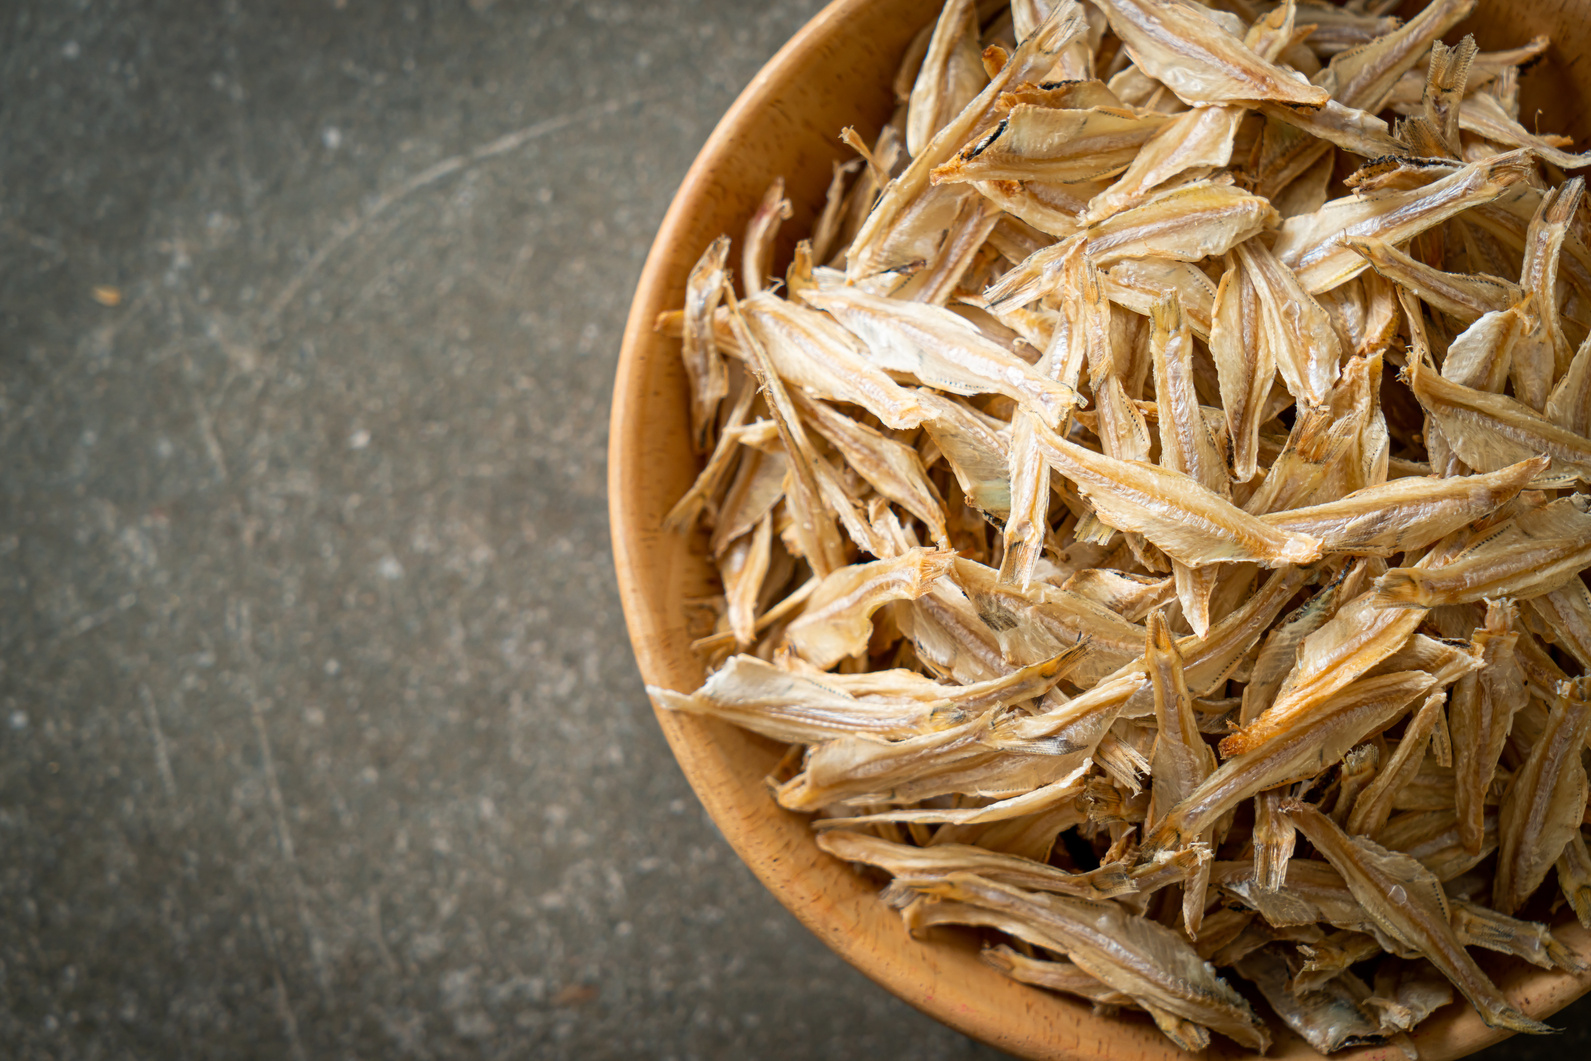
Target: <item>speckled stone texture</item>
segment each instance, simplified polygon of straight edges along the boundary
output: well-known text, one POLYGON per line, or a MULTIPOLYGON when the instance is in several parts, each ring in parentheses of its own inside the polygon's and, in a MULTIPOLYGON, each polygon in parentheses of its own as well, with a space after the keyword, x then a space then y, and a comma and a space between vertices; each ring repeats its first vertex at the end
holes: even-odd
MULTIPOLYGON (((762 890, 705 820, 656 731, 628 649, 611 572, 604 503, 605 410, 628 296, 668 199, 715 121, 767 57, 818 7, 814 1, 598 2, 300 0, 281 4, 27 1, 0 10, 0 801, 0 1055, 9 1058, 965 1058, 997 1056, 897 1002, 826 951, 762 890)), ((1506 1046, 1492 1058, 1586 1053, 1588 1011, 1582 1006, 1556 1041, 1506 1046)))

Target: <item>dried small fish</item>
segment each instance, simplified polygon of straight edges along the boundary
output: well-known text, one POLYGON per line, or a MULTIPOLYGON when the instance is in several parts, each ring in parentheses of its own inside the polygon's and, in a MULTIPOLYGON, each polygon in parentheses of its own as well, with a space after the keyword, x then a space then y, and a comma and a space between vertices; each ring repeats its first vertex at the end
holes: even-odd
POLYGON ((1542 968, 1560 968, 1576 973, 1585 971, 1585 965, 1542 924, 1518 920, 1476 903, 1460 900, 1452 900, 1452 922, 1456 933, 1465 944, 1514 955, 1542 968))
POLYGON ((1591 478, 1591 439, 1558 426, 1525 405, 1505 395, 1476 390, 1447 380, 1417 358, 1409 364, 1408 375, 1411 391, 1464 463, 1480 471, 1492 471, 1544 454, 1553 460, 1541 485, 1556 485, 1581 477, 1591 478))
POLYGON ((920 155, 935 135, 955 118, 989 81, 981 61, 976 6, 971 0, 953 0, 946 4, 936 24, 909 95, 906 139, 908 152, 914 157, 920 155))
POLYGON ((1026 956, 1005 945, 983 950, 981 956, 984 961, 1017 981, 1048 989, 1081 996, 1101 1006, 1136 1006, 1134 1000, 1129 996, 1106 985, 1070 961, 1049 961, 1026 956))
POLYGON ((1501 597, 1528 598, 1549 592, 1576 576, 1591 560, 1591 497, 1577 494, 1521 514, 1483 541, 1442 566, 1393 568, 1375 581, 1377 600, 1387 607, 1421 608, 1501 597))
POLYGON ((1321 540, 1325 551, 1365 555, 1388 556, 1428 546, 1440 538, 1497 510, 1549 467, 1550 460, 1544 456, 1486 474, 1446 478, 1408 477, 1356 491, 1335 502, 1267 514, 1261 520, 1278 529, 1308 534, 1321 540))
POLYGON ((954 873, 973 873, 984 879, 1034 891, 1067 895, 1097 901, 1133 891, 1133 887, 1124 866, 1108 866, 1086 873, 1072 873, 1024 858, 992 852, 980 847, 957 844, 941 844, 923 848, 889 841, 855 832, 831 830, 818 834, 817 843, 822 850, 844 860, 876 866, 903 880, 932 879, 954 873))
POLYGON ((1543 881, 1573 835, 1578 833, 1587 803, 1587 778, 1580 756, 1591 725, 1591 686, 1582 679, 1561 684, 1545 730, 1512 780, 1500 810, 1498 863, 1492 904, 1504 914, 1513 914, 1543 881))
POLYGON ((1102 521, 1121 530, 1140 533, 1174 559, 1193 568, 1221 562, 1253 561, 1268 566, 1310 563, 1321 555, 1320 541, 1306 534, 1277 532, 1187 476, 1143 462, 1118 460, 1078 447, 1040 425, 1036 433, 1052 467, 1075 484, 1094 505, 1102 521))
POLYGON ((1140 148, 1115 183, 1092 199, 1081 221, 1086 224, 1106 218, 1140 201, 1156 187, 1182 174, 1200 169, 1225 167, 1231 159, 1234 141, 1245 110, 1236 106, 1211 106, 1194 108, 1163 123, 1140 148))
POLYGON ((1034 944, 1065 954, 1079 968, 1131 998, 1151 1013, 1164 1030, 1167 1015, 1176 1023, 1188 1022, 1222 1033, 1245 1046, 1263 1051, 1269 1047, 1270 1035, 1246 1002, 1201 959, 1180 935, 1150 920, 1130 916, 1118 906, 1026 891, 967 874, 953 874, 934 882, 913 883, 915 889, 934 898, 961 904, 995 916, 975 923, 993 924, 1034 944))
MULTIPOLYGON (((1175 295, 1153 307, 1151 345, 1161 448, 1161 465, 1186 475, 1218 495, 1230 497, 1230 484, 1225 462, 1198 402, 1194 369, 1191 332, 1175 295)), ((1197 635, 1203 636, 1210 627, 1209 607, 1218 569, 1196 569, 1176 562, 1172 568, 1183 611, 1197 635)))
POLYGON ((1550 1029, 1513 1007, 1469 955, 1452 927, 1447 899, 1435 877, 1411 857, 1389 851, 1364 838, 1346 836, 1330 819, 1310 805, 1294 799, 1283 806, 1316 848, 1337 869, 1380 933, 1402 950, 1414 952, 1431 961, 1476 1008, 1489 1026, 1542 1034, 1550 1029))
POLYGON ((1523 289, 1510 281, 1484 274, 1459 274, 1444 272, 1423 263, 1381 239, 1373 237, 1348 237, 1344 242, 1368 261, 1378 274, 1412 291, 1430 306, 1462 322, 1471 323, 1488 313, 1500 313, 1515 307, 1523 297, 1523 289))
POLYGON ((812 594, 802 615, 790 625, 787 635, 793 650, 818 667, 828 669, 840 660, 864 651, 872 632, 872 614, 890 600, 914 600, 928 592, 934 582, 948 572, 954 554, 927 549, 914 549, 898 557, 845 567, 827 576, 812 594))
POLYGON ((1329 92, 1293 78, 1287 71, 1258 56, 1206 9, 1164 0, 1103 0, 1100 6, 1137 67, 1169 88, 1187 104, 1218 103, 1246 100, 1269 100, 1306 106, 1323 106, 1329 98, 1329 92))
POLYGON ((721 236, 712 242, 693 268, 687 281, 684 320, 682 359, 690 383, 691 395, 690 408, 693 440, 698 453, 706 449, 718 405, 728 391, 728 376, 717 347, 712 317, 721 299, 726 279, 726 263, 731 244, 728 236, 721 236))
POLYGON ((1525 700, 1524 680, 1515 656, 1517 609, 1511 602, 1495 600, 1488 602, 1484 627, 1476 632, 1473 639, 1481 654, 1481 667, 1475 674, 1463 676, 1455 686, 1449 717, 1453 737, 1457 824, 1465 849, 1479 855, 1483 843, 1485 803, 1516 709, 1525 700))
POLYGON ((1400 24, 1389 0, 1012 0, 1009 6, 944 0, 893 73, 896 110, 872 140, 842 129, 855 158, 835 168, 809 233, 780 230, 795 212, 776 173, 739 240, 710 243, 656 330, 681 342, 691 441, 704 466, 661 525, 691 539, 717 584, 682 616, 708 677, 694 692, 649 688, 657 707, 732 723, 792 746, 767 781, 779 806, 809 816, 820 847, 889 881, 879 896, 927 946, 935 925, 972 925, 989 934, 982 960, 1020 983, 1148 1014, 1176 1047, 1192 1052, 1263 1048, 1269 1033, 1215 968, 1248 978, 1282 1020, 1321 1052, 1372 1043, 1414 1059, 1422 1022, 1461 991, 1492 1025, 1541 1032, 1470 960, 1467 945, 1581 976, 1591 961, 1516 910, 1564 901, 1591 927, 1591 857, 1584 749, 1591 725, 1591 230, 1573 145, 1522 118, 1519 68, 1549 47, 1544 37, 1501 52, 1443 40, 1476 0, 1433 0, 1400 24), (773 253, 799 239, 778 285, 773 253), (1534 898, 1553 867, 1561 896, 1534 898))
POLYGON ((1246 269, 1233 266, 1222 275, 1214 300, 1209 345, 1219 376, 1220 395, 1234 452, 1234 479, 1246 483, 1256 475, 1259 451, 1259 433, 1276 370, 1276 350, 1263 333, 1259 297, 1255 282, 1246 269))
POLYGON ((1327 710, 1315 712, 1252 747, 1227 758, 1209 778, 1165 816, 1146 837, 1140 851, 1140 860, 1151 860, 1177 848, 1190 846, 1205 829, 1244 800, 1269 789, 1311 778, 1323 768, 1339 761, 1352 747, 1396 721, 1414 699, 1428 691, 1434 680, 1422 672, 1403 672, 1360 679, 1334 695, 1327 710))
POLYGON ((1287 959, 1275 949, 1267 947, 1256 951, 1235 964, 1237 972, 1256 986, 1279 1017, 1319 1052, 1328 1053, 1351 1046, 1380 1041, 1383 1033, 1379 1021, 1371 1017, 1339 980, 1332 980, 1313 990, 1300 990, 1292 984, 1293 977, 1287 959))
POLYGON ((1137 156, 1143 144, 1167 123, 1167 116, 1152 113, 1142 114, 1118 107, 1067 109, 1018 103, 990 133, 932 172, 934 183, 1009 180, 1036 180, 1066 184, 1107 178, 1125 169, 1137 156))
POLYGON ((1232 185, 1206 180, 1171 187, 1149 194, 1141 202, 1088 225, 1086 229, 1088 255, 1102 267, 1127 259, 1150 258, 1189 261, 1220 255, 1279 222, 1279 214, 1266 200, 1232 185))
POLYGON ((1449 219, 1459 212, 1498 198, 1510 187, 1525 178, 1533 159, 1526 153, 1518 152, 1477 161, 1426 187, 1402 191, 1389 191, 1365 197, 1352 196, 1330 202, 1313 214, 1290 218, 1282 224, 1274 252, 1294 271, 1301 286, 1312 294, 1327 291, 1354 277, 1368 266, 1367 261, 1343 241, 1351 237, 1375 237, 1390 243, 1401 242, 1449 219))
POLYGON ((1075 390, 1036 371, 1031 365, 984 335, 957 314, 941 307, 880 297, 852 289, 823 292, 807 291, 801 295, 807 303, 830 314, 864 343, 873 362, 882 369, 909 374, 927 385, 956 394, 996 393, 1026 404, 1053 424, 1078 402, 1075 390))
MULTIPOLYGON (((1150 616, 1144 657, 1154 694, 1154 712, 1158 731, 1151 770, 1153 781, 1150 815, 1152 821, 1192 794, 1216 769, 1215 757, 1200 732, 1185 678, 1182 659, 1165 624, 1163 613, 1157 612, 1150 616)), ((1204 911, 1207 870, 1202 866, 1184 885, 1183 918, 1189 936, 1196 939, 1204 911)), ((1207 835, 1198 842, 1208 844, 1211 838, 1207 835)))

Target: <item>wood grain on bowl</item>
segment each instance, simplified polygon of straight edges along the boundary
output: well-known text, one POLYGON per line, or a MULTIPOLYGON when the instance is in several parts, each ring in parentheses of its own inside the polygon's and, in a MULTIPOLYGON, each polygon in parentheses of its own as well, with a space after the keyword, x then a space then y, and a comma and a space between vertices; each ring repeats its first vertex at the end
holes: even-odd
MULTIPOLYGON (((617 374, 611 428, 609 480, 613 544, 621 594, 639 668, 648 683, 685 691, 697 687, 705 675, 689 644, 683 601, 715 592, 716 576, 683 535, 663 531, 663 516, 690 484, 698 468, 689 440, 686 380, 676 341, 653 332, 656 315, 680 305, 688 272, 706 245, 721 233, 739 234, 771 179, 784 176, 795 215, 783 229, 781 259, 812 224, 835 162, 852 156, 836 137, 842 127, 853 124, 869 142, 894 109, 891 80, 907 43, 940 7, 931 0, 837 0, 794 37, 754 79, 722 120, 683 181, 650 252, 631 308, 617 374)), ((963 1032, 1025 1058, 1175 1059, 1185 1057, 1145 1016, 1097 1017, 1088 1004, 1019 984, 980 961, 974 934, 943 930, 930 947, 909 938, 898 915, 877 900, 877 884, 818 850, 805 819, 777 807, 763 781, 784 748, 720 721, 661 711, 657 718, 687 778, 735 851, 789 910, 845 959, 900 998, 963 1032)), ((1484 49, 1518 45, 1539 32, 1553 36, 1553 48, 1524 81, 1522 119, 1528 125, 1539 108, 1542 128, 1561 129, 1581 142, 1589 125, 1582 109, 1591 77, 1578 52, 1591 34, 1591 2, 1527 4, 1481 0, 1473 17, 1448 39, 1473 31, 1484 49)), ((1516 1006, 1542 1019, 1591 988, 1591 980, 1486 957, 1478 959, 1516 1006)), ((1507 1036, 1484 1025, 1472 1008, 1447 1006, 1411 1036, 1427 1061, 1461 1057, 1507 1036)), ((1301 1039, 1273 1021, 1278 1037, 1269 1057, 1318 1057, 1301 1039)), ((1591 936, 1569 917, 1553 926, 1565 943, 1591 960, 1591 936)), ((1401 1058, 1395 1045, 1341 1051, 1334 1058, 1401 1058)), ((1211 1057, 1246 1057, 1245 1050, 1219 1037, 1208 1052, 1211 1057)))

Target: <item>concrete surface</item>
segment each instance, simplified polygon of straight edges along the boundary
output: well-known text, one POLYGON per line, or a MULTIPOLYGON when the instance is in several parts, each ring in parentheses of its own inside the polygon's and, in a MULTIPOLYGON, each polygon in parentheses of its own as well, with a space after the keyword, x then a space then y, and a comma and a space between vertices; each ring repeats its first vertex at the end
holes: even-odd
MULTIPOLYGON (((741 85, 816 8, 815 0, 611 2, 13 2, 0 11, 0 905, 0 1056, 18 1058, 995 1057, 891 998, 825 951, 761 890, 706 822, 657 734, 630 658, 610 571, 604 503, 605 412, 624 310, 651 236, 686 165, 741 85)), ((1581 1006, 1556 1041, 1509 1046, 1492 1058, 1586 1049, 1591 1012, 1581 1006)))

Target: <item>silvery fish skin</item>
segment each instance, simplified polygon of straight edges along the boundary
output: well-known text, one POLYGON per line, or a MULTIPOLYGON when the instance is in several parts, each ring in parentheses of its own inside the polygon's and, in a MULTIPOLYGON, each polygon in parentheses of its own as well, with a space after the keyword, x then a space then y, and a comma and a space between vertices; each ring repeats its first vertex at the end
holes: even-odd
POLYGON ((1468 954, 1451 926, 1447 899, 1435 877, 1409 856, 1391 852, 1362 837, 1349 837, 1313 806, 1294 800, 1284 806, 1312 844, 1342 875, 1349 888, 1381 933, 1407 950, 1418 953, 1434 964, 1480 1013, 1489 1026, 1540 1034, 1552 1029, 1524 1015, 1507 1000, 1468 954))

